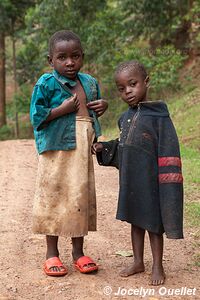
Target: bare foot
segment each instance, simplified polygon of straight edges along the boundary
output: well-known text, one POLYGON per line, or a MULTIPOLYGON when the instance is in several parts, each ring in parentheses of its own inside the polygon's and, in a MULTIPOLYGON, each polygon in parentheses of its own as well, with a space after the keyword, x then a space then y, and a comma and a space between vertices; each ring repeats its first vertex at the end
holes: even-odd
POLYGON ((164 270, 162 266, 156 266, 152 267, 152 275, 150 284, 156 286, 164 284, 165 280, 165 274, 164 270))
POLYGON ((44 272, 49 276, 62 276, 67 274, 67 269, 63 266, 61 261, 60 261, 59 257, 55 256, 53 257, 51 257, 46 260, 44 266, 44 272))
MULTIPOLYGON (((49 252, 51 251, 48 252, 47 250, 46 256, 47 261, 49 258, 55 257, 59 257, 59 253, 58 250, 56 250, 54 251, 49 252)), ((55 266, 53 266, 49 268, 51 271, 56 272, 61 272, 65 270, 65 268, 61 266, 62 267, 55 266)))
POLYGON ((122 270, 119 275, 122 277, 127 277, 133 275, 137 273, 144 272, 145 268, 144 269, 144 264, 142 263, 138 264, 134 263, 133 264, 122 270))

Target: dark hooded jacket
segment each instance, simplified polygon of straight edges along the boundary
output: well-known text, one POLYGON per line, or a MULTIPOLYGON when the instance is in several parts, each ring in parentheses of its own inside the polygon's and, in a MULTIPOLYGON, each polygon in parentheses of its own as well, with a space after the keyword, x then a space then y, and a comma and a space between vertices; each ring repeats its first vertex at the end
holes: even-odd
POLYGON ((103 151, 97 154, 97 158, 100 165, 109 166, 116 166, 119 170, 119 197, 117 213, 117 218, 154 233, 159 234, 165 232, 167 237, 176 239, 183 238, 183 180, 181 170, 181 162, 178 138, 165 103, 161 101, 152 102, 148 101, 139 103, 138 107, 130 108, 119 118, 120 137, 119 139, 107 142, 103 142, 103 151))

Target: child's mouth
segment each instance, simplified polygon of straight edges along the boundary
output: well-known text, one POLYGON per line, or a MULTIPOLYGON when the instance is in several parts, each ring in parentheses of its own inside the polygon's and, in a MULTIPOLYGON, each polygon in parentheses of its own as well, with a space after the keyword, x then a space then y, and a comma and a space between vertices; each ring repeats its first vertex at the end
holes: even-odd
POLYGON ((134 104, 136 100, 136 97, 134 96, 129 98, 128 97, 127 102, 130 104, 134 104))

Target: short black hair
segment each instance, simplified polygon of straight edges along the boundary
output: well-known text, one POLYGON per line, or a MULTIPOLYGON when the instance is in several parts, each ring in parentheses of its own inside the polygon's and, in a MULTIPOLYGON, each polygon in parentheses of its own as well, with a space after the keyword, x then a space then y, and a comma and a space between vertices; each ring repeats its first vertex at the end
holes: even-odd
POLYGON ((67 30, 56 31, 50 38, 49 43, 49 55, 52 55, 54 50, 55 45, 57 42, 64 41, 68 41, 72 40, 77 42, 80 46, 80 47, 83 52, 82 44, 81 46, 81 41, 78 35, 71 31, 67 30))
POLYGON ((139 73, 142 77, 144 79, 148 76, 147 72, 143 64, 136 60, 132 60, 130 61, 124 62, 118 65, 115 72, 115 77, 120 73, 125 70, 127 69, 135 71, 139 73))

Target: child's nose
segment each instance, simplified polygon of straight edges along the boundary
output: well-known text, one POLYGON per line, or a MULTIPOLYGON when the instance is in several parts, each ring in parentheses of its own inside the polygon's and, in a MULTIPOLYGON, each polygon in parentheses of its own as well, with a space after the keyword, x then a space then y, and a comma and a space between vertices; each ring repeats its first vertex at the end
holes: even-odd
POLYGON ((125 90, 127 95, 129 93, 132 91, 130 86, 127 86, 125 90))
POLYGON ((70 66, 74 64, 73 60, 71 58, 67 58, 66 61, 66 66, 70 66))

